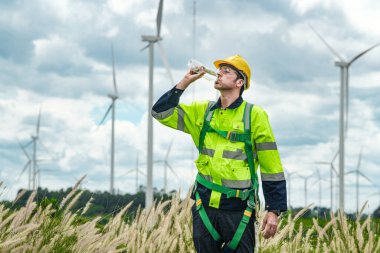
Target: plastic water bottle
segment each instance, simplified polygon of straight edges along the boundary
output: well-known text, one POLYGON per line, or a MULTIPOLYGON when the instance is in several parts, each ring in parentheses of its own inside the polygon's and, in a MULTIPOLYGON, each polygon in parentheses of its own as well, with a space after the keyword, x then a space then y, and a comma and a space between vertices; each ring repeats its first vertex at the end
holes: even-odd
POLYGON ((214 71, 206 67, 200 62, 194 59, 190 59, 188 62, 188 66, 193 72, 198 73, 202 70, 203 70, 207 73, 202 77, 209 81, 211 81, 215 80, 215 77, 217 77, 217 73, 214 71))

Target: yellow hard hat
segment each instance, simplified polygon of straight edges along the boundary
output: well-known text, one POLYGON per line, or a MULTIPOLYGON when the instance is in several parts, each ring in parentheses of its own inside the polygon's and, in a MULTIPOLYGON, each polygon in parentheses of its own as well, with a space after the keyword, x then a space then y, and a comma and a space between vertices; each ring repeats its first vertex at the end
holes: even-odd
POLYGON ((242 73, 245 79, 244 89, 246 90, 250 87, 250 83, 251 71, 247 61, 241 56, 237 54, 226 58, 222 60, 218 60, 214 61, 214 64, 216 68, 219 68, 221 64, 226 64, 230 65, 234 67, 242 73))

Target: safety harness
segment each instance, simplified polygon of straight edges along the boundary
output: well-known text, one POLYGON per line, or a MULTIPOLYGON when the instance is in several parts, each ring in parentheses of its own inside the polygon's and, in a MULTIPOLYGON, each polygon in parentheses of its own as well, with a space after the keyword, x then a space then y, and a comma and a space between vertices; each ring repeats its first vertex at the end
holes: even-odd
POLYGON ((195 190, 196 208, 205 226, 215 241, 224 243, 222 247, 223 252, 234 252, 236 249, 249 222, 251 216, 255 209, 256 201, 258 198, 258 182, 254 164, 252 148, 250 122, 251 111, 253 106, 252 104, 246 103, 243 116, 244 128, 244 133, 240 133, 232 131, 223 131, 215 129, 210 125, 211 120, 213 115, 213 111, 211 111, 212 103, 210 103, 205 114, 203 127, 200 134, 198 151, 201 153, 203 147, 206 134, 212 132, 216 133, 228 140, 232 142, 245 142, 245 151, 246 153, 251 176, 252 184, 250 189, 242 190, 235 189, 216 184, 209 181, 203 177, 198 173, 195 183, 194 192, 195 190), (213 227, 200 198, 199 194, 196 190, 198 184, 200 184, 211 190, 225 194, 229 198, 239 198, 242 200, 247 200, 247 207, 235 233, 231 241, 227 242, 223 242, 222 238, 218 231, 213 227))

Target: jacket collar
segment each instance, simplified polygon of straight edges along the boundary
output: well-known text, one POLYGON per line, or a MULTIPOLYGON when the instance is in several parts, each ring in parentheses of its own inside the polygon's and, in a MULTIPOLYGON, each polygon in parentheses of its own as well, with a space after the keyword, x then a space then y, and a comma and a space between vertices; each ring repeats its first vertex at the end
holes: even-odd
MULTIPOLYGON (((242 96, 239 96, 232 104, 227 107, 229 109, 235 109, 239 107, 243 102, 243 100, 242 96)), ((209 109, 212 111, 218 108, 221 108, 221 98, 219 97, 218 101, 209 109)))

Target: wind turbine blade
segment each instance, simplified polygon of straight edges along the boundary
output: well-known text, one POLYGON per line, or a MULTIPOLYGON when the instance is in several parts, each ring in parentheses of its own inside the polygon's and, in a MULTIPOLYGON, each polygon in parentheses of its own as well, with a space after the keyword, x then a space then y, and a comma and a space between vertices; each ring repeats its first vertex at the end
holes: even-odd
POLYGON ((376 47, 380 45, 380 42, 376 44, 364 51, 359 54, 352 59, 348 64, 349 65, 350 65, 355 61, 368 52, 376 47))
POLYGON ((40 108, 38 118, 36 129, 36 137, 40 136, 39 135, 40 122, 41 114, 41 107, 43 106, 40 106, 40 108))
POLYGON ((172 167, 169 163, 166 163, 169 168, 173 174, 174 174, 177 179, 179 179, 178 175, 177 175, 172 167))
POLYGON ((41 170, 38 164, 36 164, 37 169, 36 170, 36 174, 35 172, 36 176, 39 172, 40 173, 41 170))
POLYGON ((20 140, 17 140, 20 147, 25 155, 28 159, 30 161, 31 160, 25 149, 19 141, 20 140))
POLYGON ((331 164, 331 168, 338 177, 339 175, 338 171, 337 171, 332 163, 331 164))
POLYGON ((32 142, 33 144, 33 139, 26 144, 25 145, 24 147, 28 147, 32 142))
POLYGON ((140 48, 140 52, 144 50, 150 46, 150 44, 149 42, 146 46, 141 49, 140 48))
POLYGON ((136 170, 137 169, 131 169, 127 171, 124 175, 124 176, 127 175, 132 172, 136 170))
POLYGON ((340 61, 345 62, 344 58, 339 55, 324 39, 314 28, 312 25, 308 24, 308 25, 313 31, 317 36, 327 47, 340 61))
POLYGON ((361 148, 359 155, 357 167, 357 170, 360 171, 360 167, 362 155, 362 149, 364 148, 361 148))
POLYGON ((167 162, 168 157, 171 150, 172 145, 173 143, 173 139, 172 139, 169 145, 166 156, 165 157, 165 161, 167 162))
POLYGON ((313 186, 319 182, 319 180, 315 180, 312 184, 312 186, 313 186))
POLYGON ((343 174, 350 174, 358 172, 356 170, 352 170, 350 171, 349 171, 343 174))
POLYGON ((45 171, 50 172, 58 172, 56 170, 52 169, 40 169, 40 171, 44 171, 47 172, 45 171))
POLYGON ((17 183, 19 181, 21 177, 28 167, 30 165, 31 161, 30 159, 24 166, 24 167, 17 180, 17 183))
POLYGON ((116 80, 115 66, 114 55, 114 48, 112 43, 112 59, 113 75, 113 82, 115 95, 118 96, 118 92, 116 80))
POLYGON ((159 5, 159 6, 156 19, 157 32, 157 36, 158 38, 160 37, 160 33, 162 20, 163 2, 163 0, 160 0, 159 5))
POLYGON ((108 108, 103 118, 99 124, 98 123, 98 127, 103 123, 108 114, 112 108, 113 107, 113 103, 111 103, 111 104, 108 108))
POLYGON ((333 158, 331 162, 332 164, 334 161, 337 157, 339 153, 339 149, 338 149, 333 158))
POLYGON ((372 182, 367 176, 362 173, 363 172, 358 171, 358 174, 362 176, 364 178, 369 182, 372 183, 372 182))
POLYGON ((167 72, 168 77, 169 77, 172 84, 174 85, 174 79, 172 75, 170 65, 168 59, 168 58, 164 49, 160 42, 158 40, 158 44, 160 51, 161 57, 167 72))
POLYGON ((144 176, 145 176, 145 173, 138 169, 138 173, 139 173, 144 176))
POLYGON ((319 162, 315 162, 312 164, 319 164, 330 165, 330 163, 328 162, 321 162, 317 161, 319 162))
POLYGON ((47 152, 51 159, 51 160, 55 161, 59 160, 53 157, 53 156, 42 141, 40 140, 42 139, 38 139, 38 141, 42 146, 46 152, 47 152))

